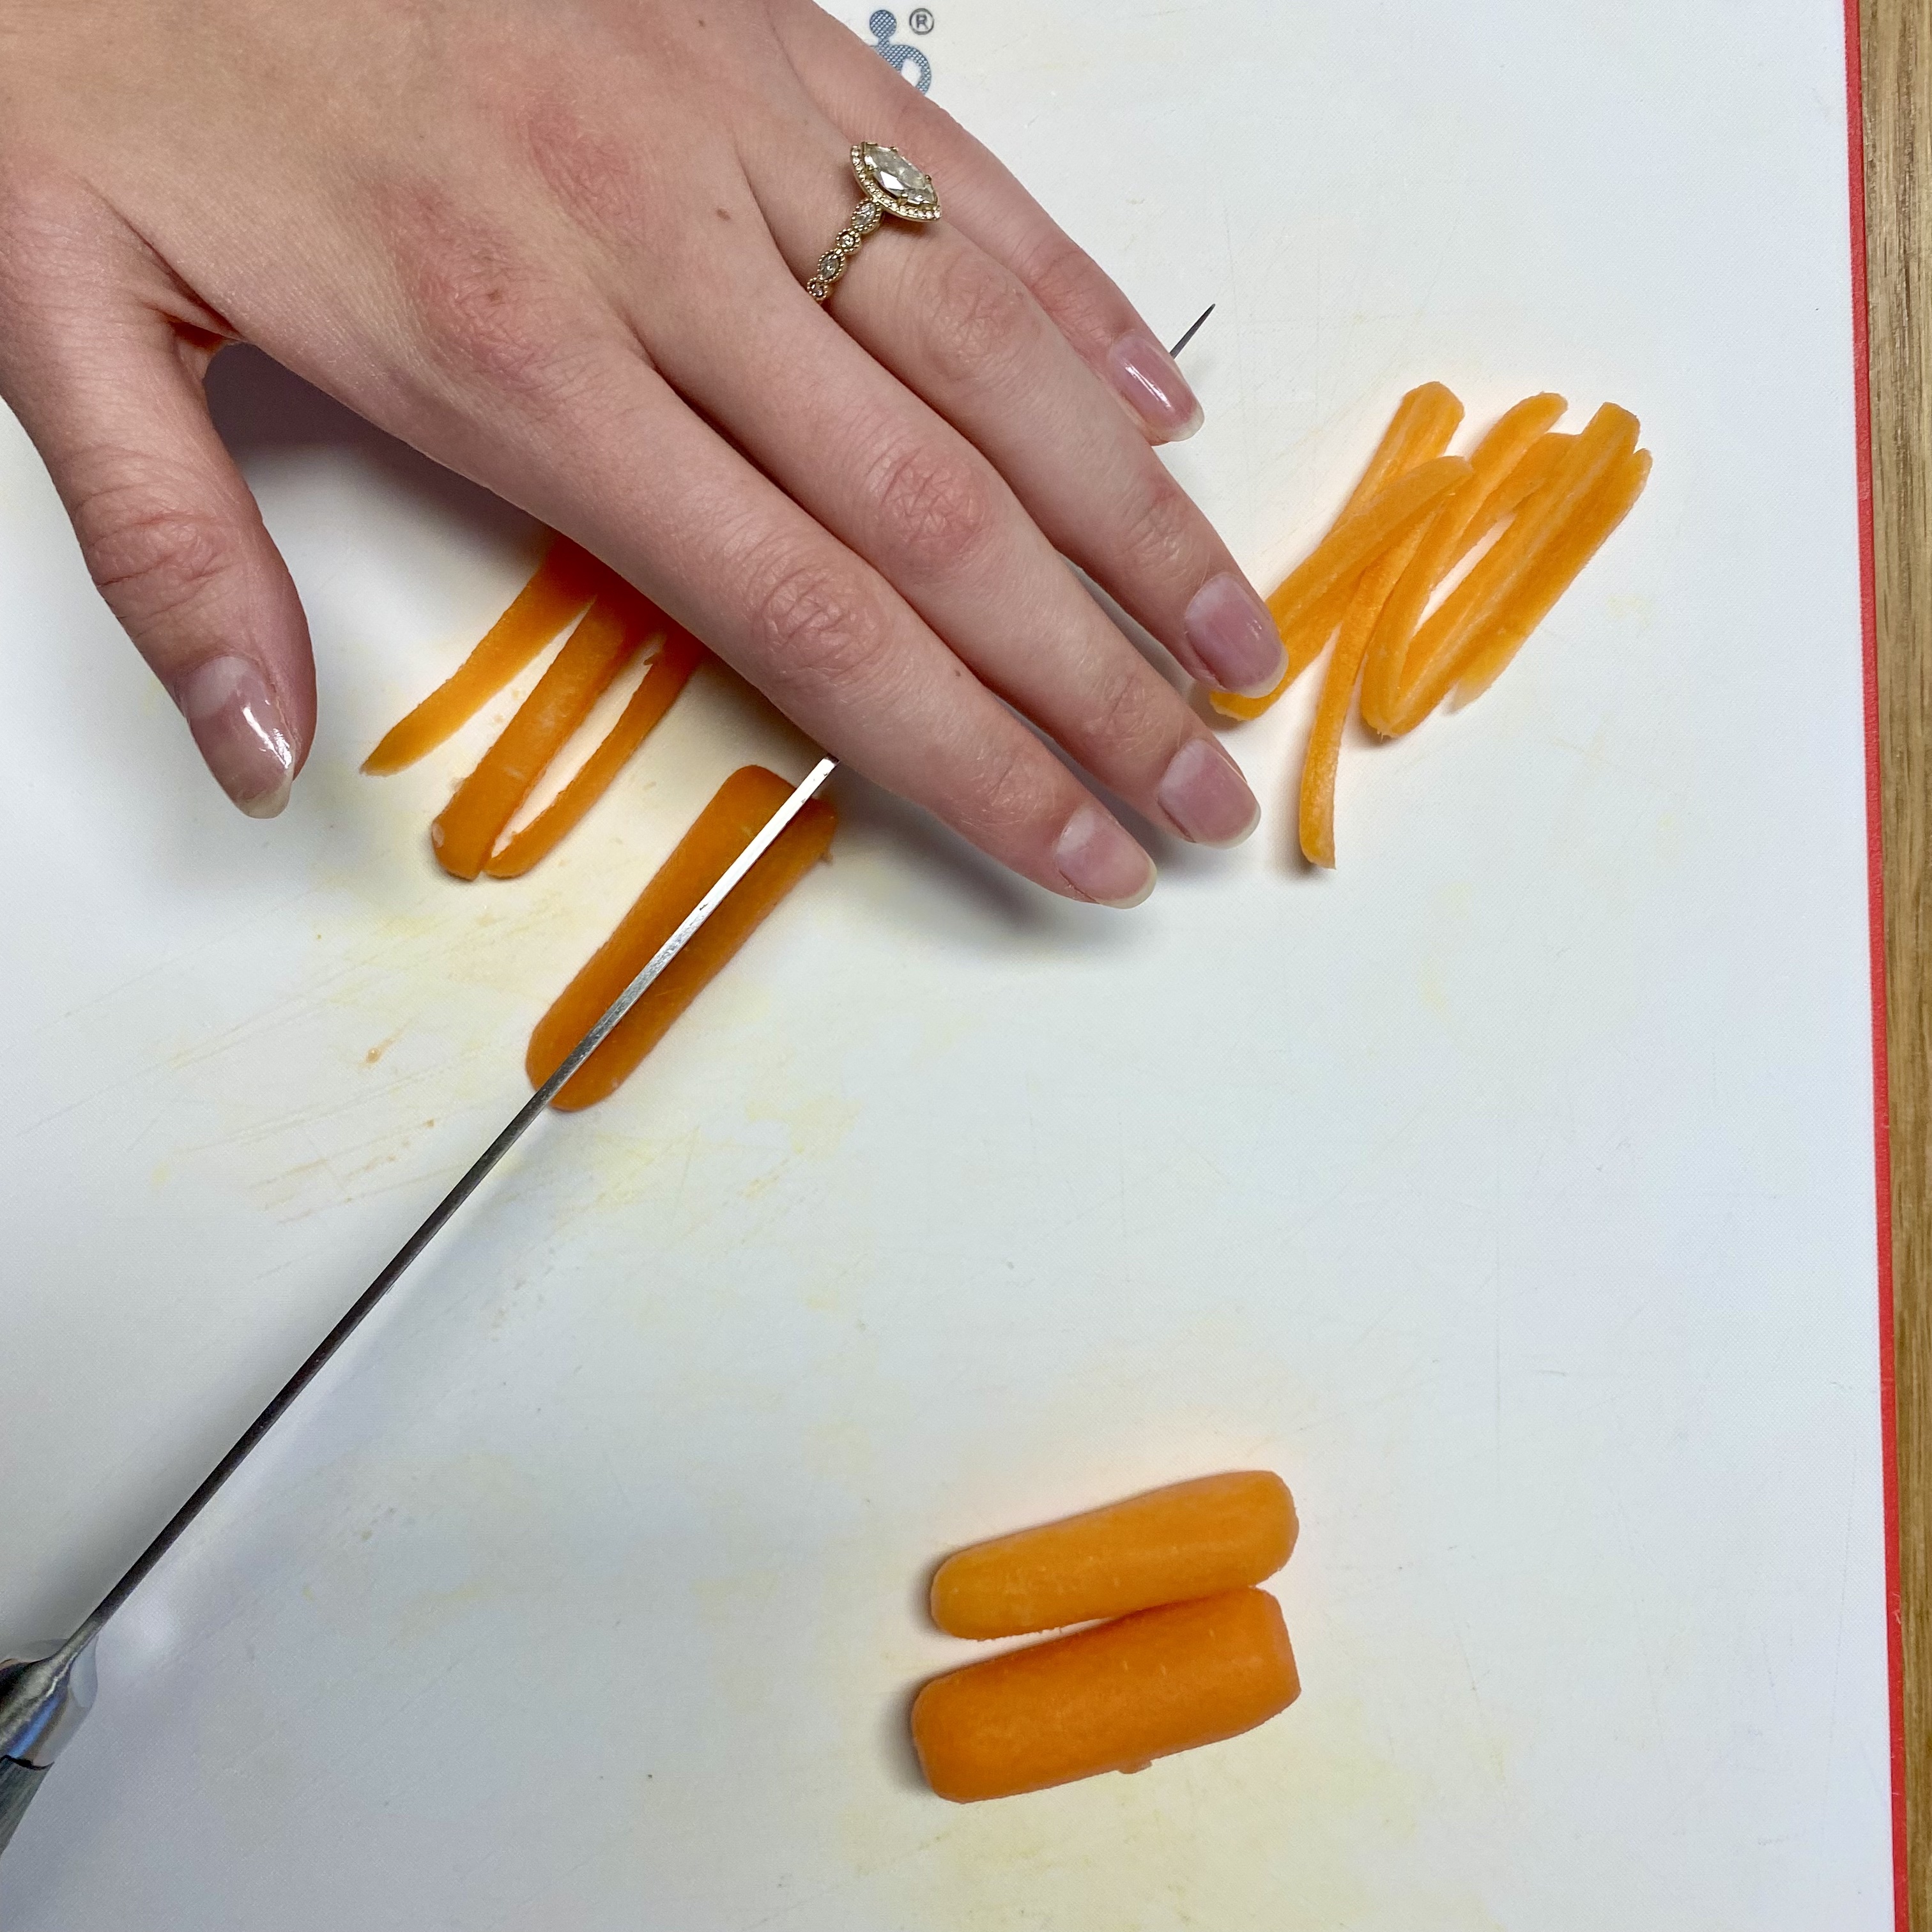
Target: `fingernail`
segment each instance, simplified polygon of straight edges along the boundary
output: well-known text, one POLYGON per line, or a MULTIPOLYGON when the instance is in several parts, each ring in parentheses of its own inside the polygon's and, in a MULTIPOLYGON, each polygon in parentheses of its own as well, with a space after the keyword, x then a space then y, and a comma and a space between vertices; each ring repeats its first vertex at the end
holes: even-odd
POLYGON ((266 818, 280 814, 289 800, 294 761, 293 748, 279 710, 259 669, 251 661, 236 656, 224 656, 206 662, 187 674, 175 685, 172 694, 213 776, 238 808, 251 817, 266 818))
POLYGON ((1147 335, 1135 333, 1120 338, 1108 352, 1108 364, 1113 384, 1150 434, 1159 441, 1183 440, 1195 434, 1203 423, 1202 408, 1177 364, 1160 344, 1147 335))
POLYGON ((1196 739, 1187 744, 1172 759, 1156 794, 1161 808, 1181 832, 1194 842, 1211 846, 1231 846, 1246 839, 1259 820, 1259 807, 1238 767, 1221 746, 1211 740, 1196 739))
POLYGON ((1184 622, 1188 640, 1223 690, 1244 695, 1262 697, 1274 689, 1286 668, 1286 653, 1274 622, 1264 604, 1244 580, 1231 572, 1211 578, 1195 596, 1187 608, 1184 622))
POLYGON ((1149 857, 1119 824, 1097 806, 1088 805, 1080 807, 1069 820, 1055 848, 1055 862, 1064 878, 1080 896, 1100 904, 1124 909, 1138 904, 1153 891, 1156 871, 1149 857))

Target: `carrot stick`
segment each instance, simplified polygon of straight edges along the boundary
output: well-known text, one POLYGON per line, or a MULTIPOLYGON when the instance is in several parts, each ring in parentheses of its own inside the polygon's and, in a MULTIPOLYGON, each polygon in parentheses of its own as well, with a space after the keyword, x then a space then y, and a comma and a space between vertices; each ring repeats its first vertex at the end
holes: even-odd
MULTIPOLYGON (((526 1071, 533 1088, 544 1082, 789 796, 791 784, 762 767, 747 766, 727 779, 616 928, 537 1024, 526 1055, 526 1071)), ((558 1094, 553 1105, 566 1111, 588 1106, 615 1090, 776 904, 829 848, 837 820, 830 803, 815 799, 806 806, 558 1094)))
MULTIPOLYGON (((1424 461, 1442 455, 1462 417, 1462 404, 1444 385, 1431 382, 1411 391, 1402 398, 1383 436, 1328 534, 1372 501, 1395 479, 1424 461)), ((1345 613, 1353 585, 1341 583, 1290 628, 1280 628, 1289 658, 1282 680, 1273 691, 1258 698, 1218 691, 1209 694, 1213 706, 1227 716, 1247 720, 1264 712, 1321 653, 1345 613)), ((1276 590, 1278 598, 1290 578, 1276 590)))
POLYGON ((1472 526, 1482 520, 1486 531, 1495 521, 1484 514, 1538 440, 1560 418, 1567 406, 1562 397, 1547 393, 1530 398, 1507 410, 1479 442, 1472 455, 1469 480, 1444 500, 1373 621, 1363 681, 1362 711, 1364 721, 1376 728, 1393 714, 1399 697, 1404 662, 1430 597, 1455 562, 1474 543, 1468 536, 1472 526))
POLYGON ((474 879, 482 871, 504 829, 550 761, 584 720, 616 674, 641 646, 652 626, 667 622, 649 602, 622 584, 598 596, 505 730, 457 790, 431 827, 431 844, 443 868, 459 878, 474 879))
POLYGON ((1552 431, 1538 437, 1513 470, 1496 484, 1464 536, 1461 554, 1453 561, 1458 562, 1545 484, 1565 452, 1575 446, 1575 434, 1552 431))
POLYGON ((1536 576, 1547 550, 1577 507, 1634 449, 1639 427, 1636 418, 1614 404, 1606 404, 1557 461, 1550 476, 1462 580, 1418 629, 1409 646, 1400 696, 1383 722, 1389 736, 1412 730, 1440 702, 1456 678, 1474 638, 1488 634, 1522 585, 1536 576))
POLYGON ((523 590, 454 674, 392 727, 362 764, 364 773, 387 776, 404 768, 446 740, 524 668, 556 634, 584 610, 598 592, 615 581, 614 574, 567 538, 557 537, 523 590))
POLYGON ((1649 452, 1638 450, 1626 458, 1571 515, 1534 576, 1524 584, 1489 632, 1471 641, 1460 668, 1456 694, 1459 706, 1474 701, 1494 682, 1564 591, 1629 512, 1647 483, 1652 462, 1649 452))
POLYGON ((928 1682, 916 1696, 910 1717, 913 1739, 930 1786, 940 1796, 962 1803, 1039 1790, 1104 1772, 1140 1769, 1155 1759, 1235 1736, 1280 1713, 1299 1694, 1299 1679, 1279 1605, 1263 1591, 1242 1589, 1154 1609, 980 1662, 928 1682))
POLYGON ((1222 1474, 1174 1484, 1070 1517, 977 1544, 948 1558, 935 1572, 930 1592, 931 1614, 939 1628, 955 1636, 984 1640, 1036 1632, 1256 1584, 1286 1564, 1297 1537, 1297 1521, 1291 1495, 1279 1477, 1266 1471, 1222 1474))
POLYGON ((532 868, 580 821, 670 709, 704 654, 702 645, 680 627, 673 627, 664 637, 661 647, 611 730, 550 805, 490 856, 484 869, 493 878, 517 877, 532 868))
POLYGON ((1381 613, 1433 526, 1426 522, 1416 525, 1360 578, 1328 664, 1304 758, 1299 799, 1299 842, 1310 863, 1331 868, 1335 866, 1334 836, 1335 792, 1341 746, 1352 700, 1381 613))

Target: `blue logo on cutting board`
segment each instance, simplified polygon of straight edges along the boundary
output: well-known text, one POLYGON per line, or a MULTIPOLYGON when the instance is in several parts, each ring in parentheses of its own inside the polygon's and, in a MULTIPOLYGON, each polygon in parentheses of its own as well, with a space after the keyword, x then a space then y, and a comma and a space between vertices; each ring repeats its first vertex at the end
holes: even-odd
MULTIPOLYGON (((880 55, 903 76, 912 81, 922 94, 929 92, 933 74, 930 62, 921 50, 910 44, 895 41, 892 38, 898 28, 896 16, 890 10, 881 9, 872 12, 868 25, 880 55)), ((928 28, 932 25, 932 15, 923 8, 914 17, 923 16, 928 28)))

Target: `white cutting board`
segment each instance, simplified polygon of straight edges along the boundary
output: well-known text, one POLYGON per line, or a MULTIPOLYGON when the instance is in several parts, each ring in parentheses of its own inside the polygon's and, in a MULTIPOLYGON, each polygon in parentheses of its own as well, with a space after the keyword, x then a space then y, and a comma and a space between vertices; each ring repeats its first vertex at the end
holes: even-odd
MULTIPOLYGON (((842 779, 837 862, 813 875, 616 1100, 543 1125, 139 1597, 106 1639, 98 1711, 56 1769, 0 1870, 7 1932, 1871 1932, 1893 1923, 1864 757, 1842 28, 1832 0, 1249 0, 1210 9, 943 0, 918 45, 936 97, 985 135, 1168 332, 1220 304, 1188 366, 1209 411, 1198 440, 1172 454, 1259 580, 1270 584, 1333 512, 1396 398, 1441 379, 1482 422, 1522 394, 1636 409, 1658 454, 1638 512, 1492 696, 1388 749, 1351 745, 1342 771, 1340 871, 1311 875, 1286 856, 1311 686, 1230 740, 1268 806, 1242 850, 1166 848, 1164 884, 1131 917, 1055 904, 862 784, 842 779), (902 1719, 909 1692, 968 1654, 919 1612, 928 1565, 964 1540, 1150 1485, 1229 1466, 1265 1466, 1290 1482, 1302 1544, 1277 1586, 1306 1686, 1280 1720, 1152 1771, 956 1810, 921 1789, 902 1719)), ((0 1635, 66 1628, 520 1099, 528 1029, 714 784, 749 757, 802 770, 805 750, 754 701, 708 678, 694 688, 580 836, 514 884, 458 886, 430 862, 424 824, 505 708, 384 782, 358 777, 360 754, 506 600, 534 554, 519 518, 440 476, 256 359, 218 365, 219 415, 241 449, 314 620, 323 686, 316 752, 282 820, 236 814, 195 765, 184 732, 95 604, 21 439, 0 434, 0 1635)))

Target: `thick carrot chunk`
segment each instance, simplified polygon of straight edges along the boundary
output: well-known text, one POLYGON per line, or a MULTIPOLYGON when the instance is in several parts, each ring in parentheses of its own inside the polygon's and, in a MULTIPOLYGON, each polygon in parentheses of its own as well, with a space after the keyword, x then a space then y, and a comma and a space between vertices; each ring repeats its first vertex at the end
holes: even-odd
POLYGON ((580 614, 597 595, 620 581, 608 568, 565 538, 556 538, 538 568, 512 603, 453 675, 426 698, 386 734, 361 766, 365 774, 388 775, 406 767, 445 741, 518 674, 565 626, 580 614))
POLYGON ((1286 1563, 1298 1534, 1291 1494, 1279 1477, 1266 1471, 1220 1474, 1176 1484, 1058 1521, 991 1540, 955 1553, 935 1572, 930 1595, 932 1615, 940 1628, 952 1636, 983 1640, 1036 1632, 1256 1584, 1286 1563))
POLYGON ((1138 1770, 1160 1757, 1234 1736, 1273 1718, 1294 1700, 1300 1687, 1287 1633, 1276 1600, 1261 1590, 1242 1589, 1140 1612, 1112 1622, 989 1659, 926 1683, 911 1712, 912 1736, 928 1784, 940 1796, 962 1802, 1016 1795, 1108 1772, 1138 1770))
POLYGON ((484 869, 493 878, 509 878, 525 873, 549 853, 583 818, 668 712, 704 655, 702 645, 680 627, 673 627, 664 636, 661 646, 620 717, 603 741, 550 805, 490 856, 484 869))
MULTIPOLYGON (((613 933, 544 1016, 532 1034, 526 1060, 532 1087, 540 1086, 671 934, 790 795, 792 784, 764 768, 747 766, 728 778, 613 933)), ((558 1094, 554 1105, 566 1111, 588 1106, 615 1090, 792 886, 829 848, 836 816, 830 802, 816 798, 808 802, 558 1094)))
POLYGON ((663 632, 669 623, 651 603, 624 584, 600 595, 506 728, 431 826, 431 844, 440 865, 455 877, 472 880, 483 870, 505 828, 554 757, 585 718, 616 674, 656 630, 663 632))

